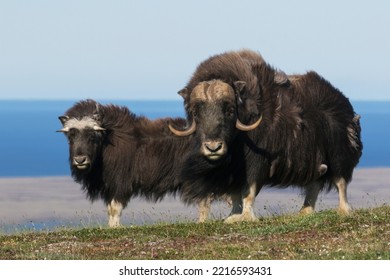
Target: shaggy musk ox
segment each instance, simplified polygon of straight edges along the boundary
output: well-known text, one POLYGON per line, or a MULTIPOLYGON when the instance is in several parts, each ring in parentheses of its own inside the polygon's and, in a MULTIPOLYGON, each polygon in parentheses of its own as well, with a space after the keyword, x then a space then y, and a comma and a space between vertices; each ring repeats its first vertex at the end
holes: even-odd
POLYGON ((188 119, 192 123, 189 129, 180 131, 171 125, 170 130, 178 136, 188 136, 194 133, 197 141, 197 146, 183 166, 182 178, 191 182, 181 191, 185 200, 201 199, 211 192, 217 195, 228 194, 232 195, 233 211, 226 221, 254 220, 253 205, 256 196, 264 185, 282 187, 297 186, 303 189, 306 196, 301 212, 308 213, 313 212, 318 195, 321 190, 330 190, 335 186, 339 193, 339 209, 341 213, 348 213, 350 209, 347 200, 347 185, 362 153, 359 118, 355 113, 348 99, 328 82, 314 72, 298 75, 287 76, 269 65, 256 53, 245 50, 240 52, 229 52, 211 57, 199 65, 188 84, 179 94, 183 97, 188 119), (211 189, 201 183, 201 176, 214 179, 215 183, 211 189))
MULTIPOLYGON (((69 143, 69 158, 72 176, 76 182, 80 183, 90 200, 103 199, 108 208, 109 222, 110 227, 118 226, 122 209, 126 206, 132 197, 140 196, 153 201, 161 200, 167 193, 176 193, 182 184, 178 179, 178 171, 187 152, 191 147, 191 138, 178 138, 172 135, 168 128, 168 122, 184 129, 187 122, 183 119, 158 119, 153 121, 143 117, 139 117, 132 113, 126 108, 113 105, 101 105, 92 100, 85 100, 77 103, 66 112, 64 116, 59 117, 63 127, 59 132, 65 133, 69 143)), ((203 200, 200 211, 200 219, 205 219, 208 212, 206 200, 203 200)))

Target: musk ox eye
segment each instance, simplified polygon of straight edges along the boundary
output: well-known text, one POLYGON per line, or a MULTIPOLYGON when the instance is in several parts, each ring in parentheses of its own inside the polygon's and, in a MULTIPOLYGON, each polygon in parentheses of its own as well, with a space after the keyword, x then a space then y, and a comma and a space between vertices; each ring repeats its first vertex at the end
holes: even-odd
POLYGON ((67 135, 67 140, 69 144, 73 144, 74 140, 74 137, 72 137, 69 135, 67 135))
POLYGON ((94 133, 90 135, 89 138, 90 143, 91 142, 95 142, 97 137, 96 138, 96 133, 95 135, 94 133))
POLYGON ((198 117, 199 113, 199 112, 204 106, 205 105, 204 102, 197 102, 191 106, 191 113, 193 117, 194 118, 198 117))
POLYGON ((233 107, 228 107, 226 111, 226 115, 230 117, 233 117, 235 113, 235 108, 233 107))
POLYGON ((76 137, 77 133, 78 135, 78 130, 73 128, 69 129, 69 131, 65 133, 68 138, 71 139, 77 138, 76 137))
POLYGON ((66 135, 69 143, 73 143, 74 142, 75 134, 74 132, 70 131, 71 132, 67 132, 66 135))
POLYGON ((258 119, 260 114, 258 113, 253 113, 251 114, 250 115, 250 119, 254 120, 258 119))

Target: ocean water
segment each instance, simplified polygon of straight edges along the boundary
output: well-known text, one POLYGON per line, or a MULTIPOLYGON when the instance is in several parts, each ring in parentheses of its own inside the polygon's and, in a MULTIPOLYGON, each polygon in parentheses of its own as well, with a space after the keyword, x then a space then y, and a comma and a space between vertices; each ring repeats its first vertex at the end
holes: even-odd
MULTIPOLYGON (((57 133, 56 130, 63 128, 57 116, 63 115, 76 101, 5 101, 0 101, 0 177, 24 177, 55 176, 70 175, 68 160, 68 146, 65 136, 61 133, 57 133)), ((184 116, 184 110, 181 102, 177 101, 98 101, 103 104, 110 103, 129 107, 131 111, 139 115, 143 115, 153 119, 166 116, 184 116)))
MULTIPOLYGON (((75 101, 22 101, 2 100, 0 104, 0 177, 20 177, 65 176, 70 174, 68 162, 68 147, 64 134, 54 132, 62 127, 57 118, 73 105, 75 101)), ((356 112, 361 115, 362 137, 364 148, 359 167, 383 167, 390 166, 390 102, 376 102, 361 101, 352 102, 356 112)), ((184 117, 184 112, 181 100, 173 101, 157 101, 99 101, 104 104, 112 103, 129 107, 134 113, 143 115, 152 119, 165 116, 178 117, 184 117)))

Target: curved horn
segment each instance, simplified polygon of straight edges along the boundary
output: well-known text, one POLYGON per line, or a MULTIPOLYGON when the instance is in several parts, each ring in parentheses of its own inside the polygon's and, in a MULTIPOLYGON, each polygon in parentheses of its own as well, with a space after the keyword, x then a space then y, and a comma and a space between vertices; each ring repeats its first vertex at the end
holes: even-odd
POLYGON ((58 118, 62 124, 63 126, 63 128, 59 130, 55 131, 58 132, 62 132, 64 133, 69 132, 69 127, 68 127, 65 125, 68 120, 69 120, 69 116, 59 116, 58 118))
POLYGON ((245 125, 240 122, 239 119, 237 119, 236 124, 236 128, 242 131, 249 131, 255 129, 257 127, 258 127, 262 120, 262 114, 259 119, 254 123, 250 125, 245 125))
POLYGON ((94 125, 93 128, 93 130, 98 131, 105 131, 106 129, 101 127, 97 125, 94 125))
POLYGON ((65 127, 61 129, 56 131, 57 132, 63 132, 64 133, 69 132, 69 127, 65 127))
POLYGON ((175 129, 169 122, 169 128, 172 133, 178 136, 188 136, 193 133, 195 132, 196 128, 196 124, 195 120, 193 120, 191 126, 187 129, 183 131, 182 131, 175 129))

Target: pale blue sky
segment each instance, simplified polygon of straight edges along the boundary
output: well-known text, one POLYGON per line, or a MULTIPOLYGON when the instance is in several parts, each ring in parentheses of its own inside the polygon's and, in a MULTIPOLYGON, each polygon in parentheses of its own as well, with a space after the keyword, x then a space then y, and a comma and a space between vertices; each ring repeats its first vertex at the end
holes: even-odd
POLYGON ((202 0, 190 1, 170 0, 158 1, 144 0, 132 1, 68 0, 64 1, 40 0, 0 0, 0 99, 80 99, 84 98, 107 99, 180 99, 176 92, 184 86, 199 63, 210 56, 221 52, 246 48, 260 51, 267 62, 287 73, 303 73, 309 70, 316 70, 352 100, 390 100, 390 1, 342 1, 338 0, 316 1, 303 0, 285 1, 218 0, 210 1, 202 0))

